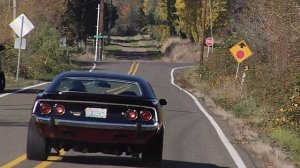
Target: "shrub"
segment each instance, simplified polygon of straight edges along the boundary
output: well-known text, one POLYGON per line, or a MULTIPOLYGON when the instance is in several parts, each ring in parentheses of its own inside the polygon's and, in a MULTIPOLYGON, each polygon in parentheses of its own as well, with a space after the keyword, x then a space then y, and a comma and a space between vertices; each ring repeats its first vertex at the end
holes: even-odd
POLYGON ((17 59, 18 59, 17 56, 16 52, 13 50, 6 50, 3 55, 3 69, 4 73, 8 76, 14 76, 16 75, 17 59))
POLYGON ((298 97, 291 97, 289 103, 285 105, 276 112, 274 122, 276 127, 281 127, 294 130, 296 132, 300 135, 299 130, 300 132, 300 95, 296 96, 298 97))
POLYGON ((60 49, 58 41, 59 39, 59 32, 55 28, 48 24, 43 24, 38 27, 37 31, 30 36, 28 40, 29 42, 27 51, 22 59, 22 65, 20 69, 20 74, 26 78, 36 79, 43 80, 48 80, 54 78, 52 77, 63 71, 70 70, 75 68, 75 66, 71 64, 71 56, 66 54, 66 53, 61 47, 60 49))

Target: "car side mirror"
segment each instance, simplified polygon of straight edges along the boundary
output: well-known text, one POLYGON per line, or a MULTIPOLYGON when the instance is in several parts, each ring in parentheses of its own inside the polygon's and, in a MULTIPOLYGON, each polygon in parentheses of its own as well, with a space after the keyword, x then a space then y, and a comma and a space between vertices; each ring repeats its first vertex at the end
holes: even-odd
POLYGON ((160 105, 164 106, 167 105, 167 100, 165 99, 160 99, 159 101, 160 105))

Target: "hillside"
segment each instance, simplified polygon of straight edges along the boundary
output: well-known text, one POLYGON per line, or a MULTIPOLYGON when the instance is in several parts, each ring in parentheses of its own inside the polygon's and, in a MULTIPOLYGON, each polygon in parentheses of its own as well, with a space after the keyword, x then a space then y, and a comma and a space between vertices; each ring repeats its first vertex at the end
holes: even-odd
MULTIPOLYGON (((216 42, 214 50, 196 70, 191 70, 183 72, 183 81, 187 82, 192 85, 196 93, 200 91, 202 99, 212 98, 215 103, 236 117, 242 119, 242 125, 238 124, 233 126, 233 130, 239 127, 245 129, 236 131, 236 137, 260 156, 262 151, 257 149, 262 142, 265 142, 272 147, 279 146, 289 155, 287 157, 277 156, 279 161, 281 157, 284 162, 292 158, 299 164, 300 156, 300 136, 299 132, 300 128, 300 51, 300 18, 299 1, 284 1, 278 0, 270 1, 258 0, 250 1, 230 0, 228 8, 229 22, 223 27, 214 29, 213 34, 216 42), (241 64, 237 80, 235 77, 237 63, 230 53, 229 48, 244 39, 253 51, 254 55, 241 64), (245 128, 250 128, 250 132, 255 130, 259 136, 254 136, 245 128), (241 86, 243 72, 245 75, 243 86, 241 86)), ((199 61, 199 46, 174 39, 166 42, 164 46, 167 56, 177 62, 185 62, 192 59, 191 55, 198 55, 194 59, 195 63, 199 61)), ((269 157, 265 156, 264 159, 268 158, 278 167, 286 167, 269 157)), ((236 120, 229 117, 225 113, 225 119, 232 123, 236 120)), ((263 151, 267 153, 275 149, 270 149, 263 151)))

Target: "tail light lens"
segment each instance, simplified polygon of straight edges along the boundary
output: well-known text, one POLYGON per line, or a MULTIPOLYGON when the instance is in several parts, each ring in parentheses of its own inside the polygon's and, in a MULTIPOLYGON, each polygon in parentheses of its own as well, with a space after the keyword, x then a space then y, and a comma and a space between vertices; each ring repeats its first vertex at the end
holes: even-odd
POLYGON ((46 103, 41 103, 40 106, 40 112, 44 114, 48 114, 51 113, 52 109, 50 105, 46 103))
POLYGON ((141 117, 143 121, 150 121, 152 118, 152 113, 149 111, 142 111, 141 113, 141 117))
POLYGON ((128 109, 127 112, 127 119, 133 121, 131 120, 136 120, 138 118, 138 114, 136 110, 128 109))
POLYGON ((65 112, 65 107, 62 105, 56 104, 54 107, 55 110, 58 115, 63 115, 65 112))

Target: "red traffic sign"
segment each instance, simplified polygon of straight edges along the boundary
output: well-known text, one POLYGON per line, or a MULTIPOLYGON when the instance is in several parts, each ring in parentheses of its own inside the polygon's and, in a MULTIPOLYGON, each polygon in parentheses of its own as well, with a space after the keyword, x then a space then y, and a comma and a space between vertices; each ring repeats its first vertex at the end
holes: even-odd
POLYGON ((212 46, 214 42, 212 37, 208 37, 207 39, 206 37, 205 43, 208 47, 212 46))

